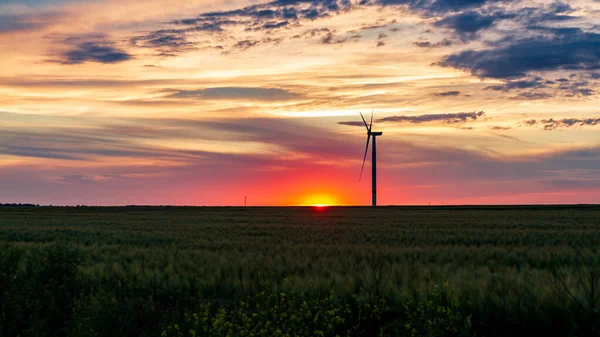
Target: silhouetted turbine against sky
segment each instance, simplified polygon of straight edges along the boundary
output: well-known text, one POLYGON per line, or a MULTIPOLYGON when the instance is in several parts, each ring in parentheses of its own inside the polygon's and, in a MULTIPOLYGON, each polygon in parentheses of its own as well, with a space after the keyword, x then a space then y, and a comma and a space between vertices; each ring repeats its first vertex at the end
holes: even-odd
POLYGON ((377 182, 377 175, 376 164, 377 160, 376 145, 376 136, 382 136, 383 132, 372 132, 373 120, 373 113, 372 111, 371 119, 368 125, 361 112, 360 115, 364 123, 367 130, 367 138, 366 145, 359 181, 362 177, 363 172, 370 141, 371 137, 373 138, 372 147, 372 206, 377 206, 377 194, 376 190, 377 182))

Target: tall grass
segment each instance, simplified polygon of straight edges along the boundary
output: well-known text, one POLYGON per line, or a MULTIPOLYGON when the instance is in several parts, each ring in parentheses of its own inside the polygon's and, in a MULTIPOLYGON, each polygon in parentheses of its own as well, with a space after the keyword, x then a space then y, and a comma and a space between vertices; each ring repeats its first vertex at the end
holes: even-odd
POLYGON ((600 207, 573 207, 489 208, 333 208, 321 213, 308 208, 32 208, 0 209, 0 336, 407 336, 526 336, 546 334, 568 336, 597 336, 600 332, 600 256, 597 249, 600 243, 600 207))

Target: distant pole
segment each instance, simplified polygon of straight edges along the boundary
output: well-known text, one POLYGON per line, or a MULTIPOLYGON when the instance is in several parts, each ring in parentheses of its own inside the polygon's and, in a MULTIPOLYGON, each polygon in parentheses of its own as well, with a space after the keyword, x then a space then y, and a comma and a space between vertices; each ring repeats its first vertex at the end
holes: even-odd
POLYGON ((247 196, 245 196, 244 205, 246 208, 247 204, 247 196))
POLYGON ((377 200, 376 183, 377 179, 376 177, 377 173, 376 166, 377 157, 376 152, 376 136, 372 136, 373 140, 372 149, 372 205, 373 207, 377 206, 377 200))

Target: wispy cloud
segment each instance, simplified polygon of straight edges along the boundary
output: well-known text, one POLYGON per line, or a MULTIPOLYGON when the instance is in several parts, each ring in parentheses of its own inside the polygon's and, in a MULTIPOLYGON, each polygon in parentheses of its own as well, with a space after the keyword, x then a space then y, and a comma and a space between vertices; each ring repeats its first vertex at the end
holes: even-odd
MULTIPOLYGON (((473 121, 485 117, 485 112, 481 111, 477 112, 464 112, 440 114, 428 114, 416 116, 393 116, 377 119, 376 122, 381 123, 395 123, 399 124, 406 123, 417 124, 424 123, 437 122, 447 124, 453 124, 464 123, 469 121, 473 121)), ((342 125, 357 126, 364 126, 363 122, 348 121, 350 122, 338 122, 342 125)))
POLYGON ((276 88, 259 88, 237 87, 218 87, 216 88, 210 88, 194 90, 177 90, 168 95, 168 97, 173 98, 202 99, 225 99, 234 100, 239 99, 268 101, 287 100, 301 98, 301 95, 287 90, 276 88))
POLYGON ((54 23, 57 18, 59 18, 62 14, 51 12, 43 12, 45 13, 11 14, 0 14, 0 34, 13 33, 25 31, 30 31, 47 27, 54 23))

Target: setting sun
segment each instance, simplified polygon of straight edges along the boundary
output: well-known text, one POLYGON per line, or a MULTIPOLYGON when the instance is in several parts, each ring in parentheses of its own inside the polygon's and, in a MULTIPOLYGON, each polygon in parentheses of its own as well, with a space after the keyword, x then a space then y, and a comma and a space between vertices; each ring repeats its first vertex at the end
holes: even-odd
POLYGON ((331 195, 325 194, 312 194, 306 196, 301 199, 300 206, 311 206, 321 208, 333 205, 337 205, 338 203, 337 199, 331 195))

